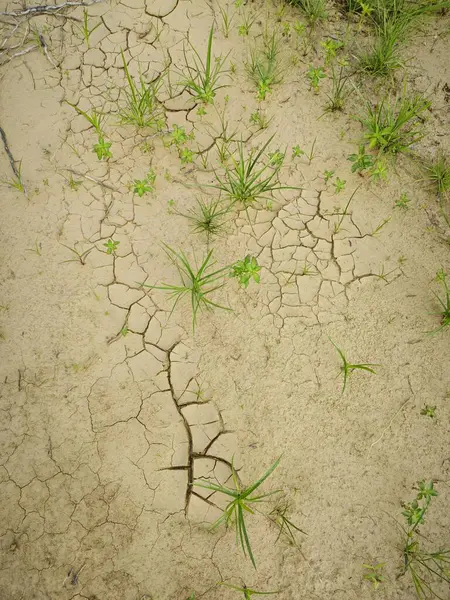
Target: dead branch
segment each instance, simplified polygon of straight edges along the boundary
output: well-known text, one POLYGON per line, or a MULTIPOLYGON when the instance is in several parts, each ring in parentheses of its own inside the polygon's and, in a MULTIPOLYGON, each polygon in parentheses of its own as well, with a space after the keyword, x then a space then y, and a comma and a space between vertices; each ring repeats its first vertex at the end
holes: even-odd
POLYGON ((10 164, 15 176, 19 179, 20 175, 18 170, 16 166, 16 162, 13 156, 8 144, 7 139, 5 132, 1 126, 0 129, 0 136, 2 140, 6 154, 7 154, 10 164))
POLYGON ((41 14, 57 13, 66 8, 84 6, 88 6, 105 1, 106 0, 86 0, 82 1, 70 1, 55 5, 41 5, 30 7, 21 11, 14 11, 8 12, 6 11, 0 12, 0 15, 14 17, 33 16, 41 14))

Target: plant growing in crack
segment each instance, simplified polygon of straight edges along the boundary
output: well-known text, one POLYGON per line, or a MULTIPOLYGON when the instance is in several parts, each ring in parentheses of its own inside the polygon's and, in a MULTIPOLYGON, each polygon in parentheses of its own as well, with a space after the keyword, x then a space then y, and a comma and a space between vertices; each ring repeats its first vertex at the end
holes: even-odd
POLYGON ((76 247, 76 243, 74 247, 71 247, 61 243, 62 246, 69 250, 73 254, 73 258, 62 261, 62 263, 75 262, 79 262, 83 267, 86 263, 86 259, 89 254, 94 248, 94 246, 84 251, 79 251, 76 247))
POLYGON ((345 390, 348 378, 356 370, 362 370, 374 374, 376 373, 372 367, 379 366, 379 364, 369 363, 361 363, 357 364, 349 363, 346 358, 342 350, 329 338, 330 341, 333 345, 337 351, 342 361, 341 370, 343 378, 343 384, 341 393, 343 394, 345 390))
POLYGON ((281 456, 273 464, 257 481, 245 487, 242 486, 233 464, 231 466, 234 488, 235 489, 211 483, 198 481, 193 483, 193 485, 227 496, 230 499, 222 514, 215 522, 212 526, 212 530, 224 524, 228 527, 232 522, 236 522, 236 541, 241 546, 244 556, 248 554, 253 565, 256 569, 256 564, 249 538, 246 526, 244 514, 249 513, 254 515, 253 504, 262 502, 268 497, 282 491, 278 490, 263 494, 259 493, 254 496, 254 493, 276 468, 280 464, 281 456))
POLYGON ((100 160, 112 158, 112 153, 110 150, 112 143, 108 142, 104 139, 103 135, 99 135, 97 143, 93 145, 93 152, 98 156, 96 157, 100 160))
POLYGON ((231 266, 231 270, 229 274, 230 278, 237 278, 239 283, 243 288, 247 288, 251 280, 257 283, 260 283, 260 272, 261 268, 258 264, 256 257, 248 255, 242 260, 238 260, 231 266))
POLYGON ((190 209, 185 213, 177 211, 172 212, 188 219, 192 226, 193 233, 204 233, 206 236, 208 246, 211 238, 211 237, 223 234, 225 230, 226 221, 225 219, 230 211, 230 205, 225 203, 220 199, 215 199, 205 200, 201 198, 196 198, 197 206, 190 209))
POLYGON ((164 251, 176 268, 179 274, 182 283, 178 285, 163 283, 160 285, 149 285, 141 282, 140 286, 166 291, 169 295, 169 299, 174 301, 170 314, 172 314, 180 300, 186 296, 189 296, 192 310, 192 323, 194 333, 197 322, 197 316, 200 309, 212 310, 214 308, 218 308, 229 311, 232 310, 215 302, 210 299, 211 294, 224 286, 223 277, 230 267, 223 267, 218 269, 212 270, 215 264, 212 260, 212 249, 207 254, 199 268, 191 265, 187 257, 183 251, 177 252, 169 246, 164 243, 164 251))
POLYGON ((137 83, 130 74, 123 50, 121 50, 121 54, 126 81, 126 85, 122 88, 121 92, 124 97, 124 101, 123 105, 119 106, 119 119, 122 124, 130 124, 140 128, 152 128, 159 131, 164 127, 165 117, 163 108, 157 97, 157 95, 161 87, 163 74, 158 75, 155 79, 147 83, 140 72, 138 81, 137 83))
POLYGON ((186 72, 180 84, 191 93, 196 101, 206 104, 213 104, 217 91, 227 86, 218 84, 221 76, 229 72, 223 68, 229 54, 229 52, 224 58, 220 56, 212 59, 212 47, 214 31, 214 27, 211 27, 209 35, 205 62, 193 45, 189 43, 190 47, 193 52, 193 66, 189 65, 187 58, 185 48, 184 51, 186 72))
POLYGON ((108 239, 108 241, 102 245, 107 248, 106 249, 106 254, 111 255, 115 255, 116 252, 120 243, 120 241, 115 241, 112 239, 108 239))
POLYGON ((244 143, 242 139, 238 144, 238 159, 231 155, 232 165, 229 167, 224 164, 225 174, 222 178, 215 172, 217 183, 211 186, 226 194, 232 202, 240 202, 246 207, 258 200, 267 199, 267 195, 279 190, 292 189, 301 190, 297 187, 280 185, 278 178, 284 159, 273 166, 270 160, 262 162, 264 154, 274 135, 258 150, 252 149, 246 158, 244 151, 244 143))
POLYGON ((84 7, 83 14, 83 18, 82 25, 78 27, 78 30, 85 42, 88 49, 90 48, 90 36, 95 30, 101 26, 102 22, 100 20, 94 27, 90 28, 89 23, 89 17, 88 10, 84 7))

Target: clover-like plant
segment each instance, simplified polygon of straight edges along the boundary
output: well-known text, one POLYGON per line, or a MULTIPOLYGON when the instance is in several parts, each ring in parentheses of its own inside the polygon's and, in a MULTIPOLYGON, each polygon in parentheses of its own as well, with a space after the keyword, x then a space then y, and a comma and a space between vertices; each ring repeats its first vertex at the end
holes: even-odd
POLYGON ((234 521, 236 524, 236 541, 241 547, 245 555, 248 554, 253 565, 256 569, 256 564, 249 538, 246 526, 244 514, 255 514, 251 504, 257 504, 261 502, 266 498, 279 492, 282 490, 277 490, 267 493, 254 493, 276 468, 279 464, 281 456, 275 462, 264 474, 263 476, 249 486, 243 487, 238 476, 232 464, 232 476, 235 489, 207 482, 196 481, 193 485, 225 495, 230 499, 222 514, 215 522, 212 526, 212 530, 223 524, 228 526, 234 521))
POLYGON ((258 264, 257 259, 251 255, 247 255, 243 260, 236 261, 232 266, 229 276, 238 279, 239 283, 242 287, 247 288, 252 278, 256 283, 260 283, 260 272, 261 268, 258 264))

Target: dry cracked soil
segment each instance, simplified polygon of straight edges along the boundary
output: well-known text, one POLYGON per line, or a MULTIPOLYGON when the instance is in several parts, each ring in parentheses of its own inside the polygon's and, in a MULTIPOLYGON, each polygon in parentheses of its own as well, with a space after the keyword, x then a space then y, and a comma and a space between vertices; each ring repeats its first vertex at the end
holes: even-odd
MULTIPOLYGON (((370 27, 358 17, 347 20, 339 7, 329 7, 329 18, 312 31, 300 32, 304 17, 297 8, 260 0, 237 7, 212 0, 115 0, 31 11, 18 1, 0 0, 0 125, 5 136, 0 145, 1 211, 0 231, 0 600, 141 600, 232 599, 240 594, 220 582, 278 593, 279 600, 410 600, 416 596, 411 579, 403 573, 401 502, 413 500, 418 480, 434 481, 437 492, 422 532, 427 544, 449 548, 450 500, 450 330, 429 334, 439 327, 436 271, 450 271, 449 230, 416 158, 400 156, 388 164, 386 181, 351 173, 348 156, 356 151, 362 132, 358 119, 365 102, 403 87, 426 93, 433 103, 424 122, 426 134, 413 151, 424 160, 449 147, 448 111, 450 74, 447 14, 428 21, 405 47, 406 67, 391 80, 375 81, 356 75, 343 113, 323 114, 331 84, 330 69, 316 94, 305 75, 310 65, 324 65, 322 39, 344 39, 349 60, 368 39, 370 27), (286 154, 278 176, 285 189, 247 207, 234 205, 219 235, 207 239, 193 230, 188 215, 198 200, 219 198, 215 176, 223 177, 221 158, 230 165, 242 139, 246 155, 274 136, 266 150, 286 154), (251 255, 259 261, 261 281, 245 288, 227 274, 213 301, 233 309, 199 312, 195 332, 187 297, 174 308, 166 292, 142 285, 178 284, 179 276, 162 245, 180 249, 197 265, 211 248, 219 269, 251 255), (209 529, 224 507, 224 496, 193 485, 198 480, 232 486, 232 463, 245 485, 261 476, 280 455, 281 462, 260 489, 274 492, 246 520, 257 569, 236 544, 235 524, 209 529), (119 122, 126 86, 121 50, 132 77, 162 82, 157 92, 162 118, 158 131, 119 122), (214 104, 200 105, 181 83, 186 59, 193 65, 195 47, 203 60, 211 25, 214 29, 213 56, 228 56, 214 104), (243 64, 268 29, 280 35, 284 77, 261 102, 243 64), (94 106, 104 115, 102 127, 113 156, 99 161, 92 147, 98 141, 93 127, 73 106, 88 112, 94 106), (339 356, 330 339, 344 351, 349 361, 376 364, 376 374, 354 370, 343 393, 339 356), (383 580, 377 589, 365 578, 363 564, 383 564, 383 580), (133 180, 143 180, 152 168, 154 188, 141 196, 133 191, 133 180), (282 513, 298 528, 292 539, 276 526, 282 513), (23 193, 5 183, 19 166, 26 189, 23 193), (258 110, 270 123, 260 131, 251 116, 258 110), (89 45, 82 35, 84 10, 88 13, 89 45), (227 37, 220 7, 233 18, 227 37), (345 181, 345 190, 336 192, 337 177, 345 181), (425 406, 435 407, 434 416, 421 414, 425 406), (248 36, 238 28, 251 22, 248 36), (187 135, 177 147, 175 135, 187 135)), ((449 598, 449 588, 436 586, 442 598, 449 598)))

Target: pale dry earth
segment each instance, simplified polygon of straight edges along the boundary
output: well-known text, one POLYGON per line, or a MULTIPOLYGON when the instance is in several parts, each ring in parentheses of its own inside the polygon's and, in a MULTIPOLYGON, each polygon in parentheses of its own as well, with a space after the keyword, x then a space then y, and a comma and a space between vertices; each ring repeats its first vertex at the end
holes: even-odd
MULTIPOLYGON (((235 23, 227 40, 220 31, 217 2, 114 0, 88 6, 91 23, 100 23, 87 47, 77 30, 78 22, 60 15, 30 19, 47 44, 0 66, 0 121, 15 159, 21 161, 29 197, 4 185, 1 189, 0 394, 0 600, 98 600, 185 599, 192 593, 210 599, 239 597, 235 591, 216 585, 220 580, 278 592, 280 600, 413 599, 413 585, 401 573, 401 502, 412 499, 417 480, 435 480, 438 492, 423 532, 436 545, 449 546, 450 404, 449 332, 426 333, 438 327, 435 273, 441 267, 450 271, 450 250, 434 194, 427 188, 414 161, 400 157, 381 185, 351 174, 347 156, 355 151, 362 129, 353 116, 361 110, 362 98, 355 92, 343 114, 322 116, 327 81, 318 96, 309 90, 304 74, 310 62, 321 64, 319 40, 328 34, 345 35, 345 21, 333 10, 329 22, 318 30, 316 49, 304 58, 290 37, 285 44, 286 62, 296 52, 301 58, 263 104, 271 125, 261 134, 248 121, 258 102, 243 65, 249 46, 268 23, 275 26, 274 7, 259 1, 245 7, 258 15, 248 40, 237 35, 235 23), (175 213, 193 206, 201 184, 210 184, 219 165, 215 144, 222 114, 250 149, 274 134, 270 149, 288 149, 282 184, 303 188, 276 193, 271 205, 234 213, 225 235, 210 241, 220 267, 252 253, 262 266, 261 283, 243 290, 231 279, 215 298, 234 310, 202 314, 194 335, 187 301, 173 312, 164 292, 142 288, 139 283, 176 282, 176 272, 161 248, 164 242, 201 259, 207 248, 204 237, 192 234, 187 219, 175 213), (261 514, 247 520, 258 569, 235 546, 234 531, 208 529, 220 512, 192 482, 199 478, 229 482, 232 459, 245 483, 259 477, 281 455, 281 464, 264 486, 266 490, 282 489, 291 520, 302 530, 294 547, 261 514), (162 89, 168 133, 175 123, 196 135, 189 146, 207 159, 183 166, 166 136, 117 124, 117 91, 125 83, 119 50, 123 49, 131 72, 153 77, 170 65, 173 88, 162 89), (215 22, 214 54, 227 54, 237 70, 204 116, 198 115, 191 97, 176 86, 186 36, 204 54, 209 28, 215 22), (64 100, 87 110, 92 104, 109 114, 105 127, 114 158, 100 163, 92 151, 96 135, 64 100), (355 372, 342 395, 338 356, 328 338, 344 349, 351 361, 379 363, 376 375, 355 372), (384 562, 386 580, 376 592, 362 579, 363 563, 384 562), (140 198, 129 189, 131 180, 143 178, 151 165, 157 175, 155 192, 140 198), (322 177, 326 168, 347 181, 345 191, 337 195, 322 177), (290 159, 292 145, 310 149, 316 139, 314 160, 290 159), (352 192, 360 186, 338 232, 334 228, 352 192), (85 266, 76 261, 67 246, 89 251, 85 266), (392 207, 403 191, 411 200, 408 211, 392 207), (104 244, 111 238, 120 242, 115 255, 107 255, 104 244), (437 406, 434 420, 419 413, 425 404, 437 406), (70 177, 80 183, 71 190, 70 177)), ((448 18, 431 22, 407 49, 411 59, 406 77, 409 88, 430 94, 433 104, 418 153, 425 158, 448 146, 448 18)), ((11 177, 7 154, 0 147, 0 177, 11 177)), ((19 3, 0 1, 1 10, 20 10, 19 3)), ((371 84, 356 83, 360 94, 370 96, 371 84)), ((0 24, 0 42, 11 30, 11 24, 0 24)), ((80 19, 81 7, 63 13, 80 19)), ((210 188, 202 188, 206 197, 217 193, 210 188)), ((283 20, 297 18, 290 9, 283 20)))

